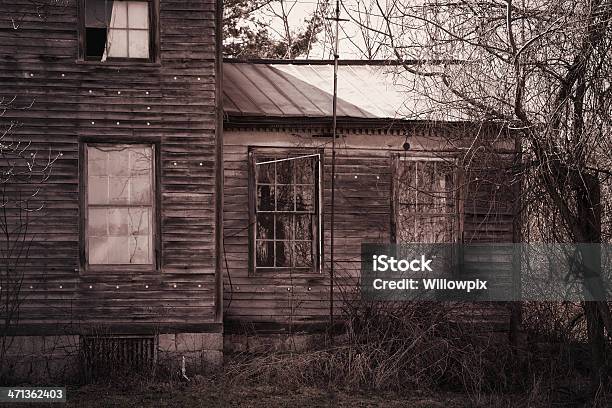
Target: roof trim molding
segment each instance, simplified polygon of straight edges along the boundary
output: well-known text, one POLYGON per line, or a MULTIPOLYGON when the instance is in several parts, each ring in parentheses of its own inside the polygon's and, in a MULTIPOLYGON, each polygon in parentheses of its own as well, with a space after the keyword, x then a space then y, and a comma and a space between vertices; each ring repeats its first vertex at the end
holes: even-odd
MULTIPOLYGON (((255 130, 276 132, 277 131, 299 131, 312 133, 314 137, 332 137, 332 118, 309 118, 299 117, 287 118, 248 116, 226 116, 223 124, 224 130, 241 131, 248 131, 255 130)), ((441 129, 463 128, 483 125, 484 124, 465 121, 450 122, 446 121, 402 120, 381 118, 369 119, 346 117, 341 117, 337 119, 338 132, 346 134, 403 134, 408 131, 418 128, 441 129)), ((486 126, 496 127, 495 123, 490 123, 486 126)))
MULTIPOLYGON (((414 65, 455 65, 469 63, 469 61, 454 59, 412 60, 406 60, 402 61, 394 60, 374 60, 342 59, 338 61, 338 65, 376 66, 391 66, 414 65)), ((230 58, 226 57, 222 59, 224 63, 241 64, 253 64, 304 65, 334 65, 334 59, 252 59, 230 58)))

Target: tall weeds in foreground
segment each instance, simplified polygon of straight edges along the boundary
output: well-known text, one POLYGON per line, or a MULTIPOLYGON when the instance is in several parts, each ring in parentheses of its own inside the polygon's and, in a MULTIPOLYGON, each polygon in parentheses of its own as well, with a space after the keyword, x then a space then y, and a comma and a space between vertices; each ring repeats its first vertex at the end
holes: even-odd
POLYGON ((302 353, 277 353, 262 355, 228 367, 229 378, 239 382, 265 382, 296 386, 309 385, 325 386, 332 385, 344 388, 364 390, 392 390, 445 388, 470 390, 475 392, 492 391, 498 388, 511 389, 522 386, 525 379, 518 375, 520 363, 515 354, 503 341, 495 341, 490 336, 471 331, 468 325, 456 323, 459 304, 436 304, 435 308, 428 303, 368 303, 362 302, 350 311, 345 332, 338 336, 333 346, 323 345, 320 349, 302 353))
MULTIPOLYGON (((465 314, 474 310, 473 305, 454 303, 436 303, 435 308, 428 302, 402 303, 372 303, 360 302, 347 311, 347 323, 345 331, 336 337, 333 346, 323 342, 318 349, 302 352, 267 353, 235 361, 226 367, 228 382, 236 384, 268 384, 280 386, 284 389, 316 386, 359 391, 382 391, 403 392, 444 390, 465 393, 476 405, 483 404, 493 395, 503 393, 519 394, 529 404, 546 404, 555 399, 566 401, 580 399, 580 394, 562 395, 568 378, 578 378, 581 374, 565 349, 546 347, 510 346, 505 333, 493 334, 491 324, 465 323, 465 314)), ((534 320, 538 308, 528 316, 534 320)), ((541 336, 538 341, 547 341, 541 336)))

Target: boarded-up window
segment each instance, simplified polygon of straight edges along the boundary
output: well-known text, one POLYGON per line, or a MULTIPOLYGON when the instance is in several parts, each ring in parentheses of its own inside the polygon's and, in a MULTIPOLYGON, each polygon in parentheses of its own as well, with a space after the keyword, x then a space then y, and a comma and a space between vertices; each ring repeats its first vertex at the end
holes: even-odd
POLYGON ((257 154, 254 160, 255 193, 254 198, 255 227, 254 264, 257 271, 285 269, 306 272, 317 270, 321 251, 319 238, 320 224, 319 194, 320 166, 318 154, 287 155, 269 154, 257 154))
POLYGON ((456 209, 455 179, 454 174, 455 164, 451 161, 439 158, 408 158, 399 159, 395 178, 396 194, 396 242, 401 243, 450 243, 454 242, 457 220, 456 209))
POLYGON ((151 28, 150 19, 152 2, 148 1, 88 0, 84 0, 84 23, 85 33, 84 37, 85 55, 87 59, 104 61, 110 58, 150 59, 151 28))
POLYGON ((153 161, 154 149, 152 145, 91 144, 86 146, 87 182, 86 200, 87 204, 86 224, 87 228, 86 241, 89 265, 150 265, 154 263, 153 227, 154 199, 153 161))

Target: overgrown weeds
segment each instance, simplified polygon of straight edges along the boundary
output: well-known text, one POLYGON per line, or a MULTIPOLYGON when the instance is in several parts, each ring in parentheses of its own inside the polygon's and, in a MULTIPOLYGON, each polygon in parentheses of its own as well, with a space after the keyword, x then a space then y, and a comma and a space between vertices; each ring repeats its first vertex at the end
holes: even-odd
MULTIPOLYGON (((566 304, 524 304, 523 342, 511 346, 503 325, 496 328, 490 316, 479 316, 484 306, 470 304, 413 302, 391 303, 362 302, 348 303, 345 313, 343 330, 334 336, 334 342, 322 341, 317 347, 302 351, 271 352, 263 350, 258 354, 227 355, 223 371, 212 377, 200 377, 190 371, 188 380, 181 376, 175 365, 158 362, 148 375, 114 376, 123 384, 136 384, 147 389, 176 389, 202 386, 221 389, 259 389, 263 387, 278 390, 299 392, 305 389, 329 390, 333 392, 404 396, 449 394, 465 396, 471 406, 493 406, 497 400, 508 401, 508 396, 516 396, 516 406, 571 406, 594 400, 589 395, 588 379, 590 366, 588 350, 585 345, 584 326, 579 306, 566 304)), ((606 406, 606 392, 594 398, 602 406, 606 406)), ((500 310, 498 305, 491 309, 500 310)))
POLYGON ((325 346, 320 349, 303 353, 278 353, 256 356, 246 361, 234 363, 228 370, 233 381, 245 382, 279 382, 292 386, 317 385, 333 385, 348 389, 375 390, 430 389, 440 387, 448 389, 465 389, 477 391, 493 391, 501 388, 509 390, 523 385, 521 376, 514 374, 520 371, 519 362, 514 351, 507 344, 493 340, 490 335, 471 331, 468 325, 456 323, 457 305, 437 306, 433 308, 425 302, 407 304, 364 304, 352 310, 345 332, 336 338, 334 346, 325 346))
MULTIPOLYGON (((318 349, 302 352, 278 352, 247 356, 238 356, 226 366, 226 379, 231 384, 268 384, 290 389, 306 387, 330 387, 343 390, 405 393, 417 390, 429 392, 448 391, 465 393, 475 405, 484 404, 492 395, 507 394, 523 395, 527 404, 547 404, 556 399, 581 400, 580 392, 563 397, 563 390, 571 383, 579 388, 585 374, 581 368, 588 367, 588 356, 575 356, 568 352, 568 348, 554 346, 559 339, 559 333, 552 331, 558 324, 538 328, 538 342, 511 346, 503 332, 497 337, 491 331, 491 324, 466 323, 465 313, 474 305, 436 303, 436 308, 425 302, 393 304, 360 302, 347 313, 346 330, 335 338, 334 345, 322 344, 318 349)), ((530 322, 540 319, 549 319, 551 313, 562 318, 574 319, 564 307, 555 311, 540 309, 530 311, 530 322)))

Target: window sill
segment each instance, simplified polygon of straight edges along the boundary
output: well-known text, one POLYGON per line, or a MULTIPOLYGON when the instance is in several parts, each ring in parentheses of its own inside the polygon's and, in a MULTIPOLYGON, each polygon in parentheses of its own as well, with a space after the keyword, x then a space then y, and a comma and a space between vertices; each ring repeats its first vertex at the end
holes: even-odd
POLYGON ((293 272, 289 270, 258 270, 250 272, 249 277, 255 277, 278 278, 294 278, 317 279, 323 279, 328 277, 328 275, 321 272, 322 271, 300 272, 293 272))
POLYGON ((162 66, 161 62, 143 61, 136 60, 134 61, 108 61, 82 60, 78 59, 74 62, 78 65, 96 66, 105 67, 117 68, 132 67, 139 68, 137 67, 148 68, 157 68, 162 66))
POLYGON ((120 267, 114 266, 104 267, 97 266, 95 267, 89 267, 85 269, 81 269, 78 274, 83 277, 97 277, 104 274, 104 276, 117 275, 122 275, 124 278, 126 274, 135 275, 146 275, 161 274, 163 270, 154 268, 138 268, 126 266, 127 267, 120 267))

